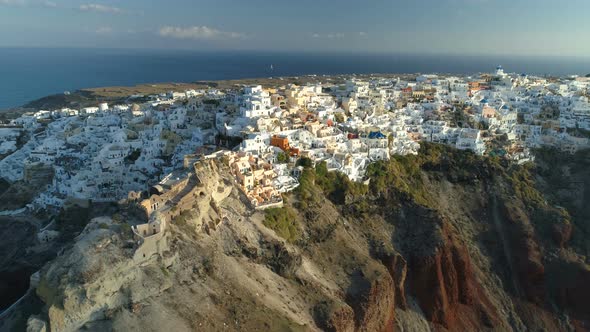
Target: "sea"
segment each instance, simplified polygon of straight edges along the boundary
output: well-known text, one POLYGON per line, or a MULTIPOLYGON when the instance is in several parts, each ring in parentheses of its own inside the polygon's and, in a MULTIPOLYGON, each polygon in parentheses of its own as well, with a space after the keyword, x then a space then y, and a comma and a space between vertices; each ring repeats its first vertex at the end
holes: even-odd
POLYGON ((538 75, 585 75, 590 73, 590 58, 563 57, 481 56, 406 54, 326 53, 294 52, 208 51, 112 49, 13 48, 0 48, 0 110, 20 106, 30 101, 49 95, 93 87, 165 82, 188 82, 233 79, 309 75, 388 73, 437 73, 470 74, 493 71, 497 65, 502 65, 505 71, 538 75))

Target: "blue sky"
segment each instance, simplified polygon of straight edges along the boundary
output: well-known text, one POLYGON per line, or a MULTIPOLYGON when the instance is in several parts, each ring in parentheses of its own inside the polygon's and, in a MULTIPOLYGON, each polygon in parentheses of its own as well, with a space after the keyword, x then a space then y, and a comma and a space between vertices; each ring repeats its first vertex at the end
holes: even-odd
POLYGON ((397 53, 544 55, 557 55, 590 57, 590 0, 584 0, 298 0, 207 0, 169 0, 165 1, 145 0, 0 0, 0 47, 86 47, 224 50, 397 53))

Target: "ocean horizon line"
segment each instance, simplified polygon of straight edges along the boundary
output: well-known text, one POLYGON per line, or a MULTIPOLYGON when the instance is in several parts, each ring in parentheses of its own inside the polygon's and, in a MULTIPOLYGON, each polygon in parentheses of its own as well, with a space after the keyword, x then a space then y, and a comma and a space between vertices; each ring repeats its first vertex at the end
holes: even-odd
POLYGON ((168 82, 183 83, 254 78, 285 77, 312 75, 393 74, 427 74, 432 73, 468 76, 491 71, 498 65, 502 65, 507 72, 523 73, 541 76, 554 76, 587 75, 590 71, 590 60, 568 57, 469 56, 465 55, 360 54, 294 52, 222 51, 214 52, 201 50, 195 51, 117 49, 57 48, 3 48, 0 54, 0 74, 3 78, 0 82, 0 109, 14 108, 46 96, 93 87, 129 86, 168 82))
POLYGON ((420 56, 429 57, 436 56, 451 57, 504 58, 510 58, 559 59, 571 59, 586 60, 590 61, 590 54, 586 55, 552 54, 540 54, 536 53, 526 54, 494 53, 485 52, 481 53, 467 52, 406 52, 401 50, 397 51, 359 51, 353 50, 349 51, 343 50, 303 50, 251 49, 201 49, 179 48, 151 48, 147 47, 143 48, 131 47, 95 47, 63 46, 20 46, 0 45, 0 49, 7 50, 68 50, 91 51, 122 51, 131 52, 135 51, 140 52, 148 51, 158 53, 183 53, 204 54, 208 55, 213 54, 245 54, 268 55, 318 55, 341 56, 420 56))

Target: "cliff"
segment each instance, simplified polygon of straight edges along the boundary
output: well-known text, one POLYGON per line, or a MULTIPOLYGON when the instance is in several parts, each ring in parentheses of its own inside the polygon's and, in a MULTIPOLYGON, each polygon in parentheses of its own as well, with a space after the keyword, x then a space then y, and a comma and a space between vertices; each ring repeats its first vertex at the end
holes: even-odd
POLYGON ((30 319, 31 331, 43 321, 54 331, 93 330, 160 330, 311 331, 407 331, 540 330, 563 331, 588 329, 590 321, 585 283, 590 274, 586 259, 588 251, 586 207, 588 153, 561 160, 569 169, 568 173, 555 171, 549 154, 540 157, 537 166, 508 165, 496 159, 486 159, 443 146, 424 144, 418 156, 398 157, 371 165, 369 186, 349 182, 345 177, 326 172, 322 165, 304 170, 299 189, 285 197, 285 207, 264 212, 252 210, 221 162, 211 161, 198 166, 197 196, 190 193, 192 208, 172 217, 165 234, 165 247, 140 264, 132 259, 136 249, 125 221, 108 216, 92 220, 70 248, 43 268, 36 293, 43 302, 41 314, 30 319), (577 205, 555 190, 554 182, 565 183, 558 176, 583 179, 570 185, 582 196, 577 205))

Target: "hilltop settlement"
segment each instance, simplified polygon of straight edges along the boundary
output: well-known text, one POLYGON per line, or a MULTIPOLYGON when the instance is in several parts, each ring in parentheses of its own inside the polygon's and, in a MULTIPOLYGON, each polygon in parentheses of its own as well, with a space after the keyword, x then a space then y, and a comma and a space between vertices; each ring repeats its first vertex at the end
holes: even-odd
MULTIPOLYGON (((421 141, 444 143, 476 154, 506 158, 516 163, 525 163, 533 158, 531 149, 547 146, 571 153, 588 146, 590 134, 590 78, 574 77, 551 79, 520 74, 508 74, 499 66, 494 72, 466 77, 442 75, 416 75, 411 79, 349 76, 336 83, 331 77, 318 77, 318 82, 301 85, 291 84, 287 78, 281 86, 237 86, 231 89, 212 88, 129 98, 127 103, 114 105, 104 103, 79 109, 64 108, 26 113, 0 126, 0 176, 8 183, 33 184, 38 191, 26 206, 0 212, 4 215, 41 211, 57 211, 70 199, 106 202, 145 198, 154 193, 162 194, 186 180, 195 161, 216 158, 226 163, 253 208, 262 209, 282 205, 282 194, 296 188, 303 164, 325 162, 329 170, 343 173, 353 181, 366 182, 365 171, 370 162, 389 159, 394 155, 418 154, 421 141)), ((159 210, 158 201, 146 206, 152 212, 159 210)))

